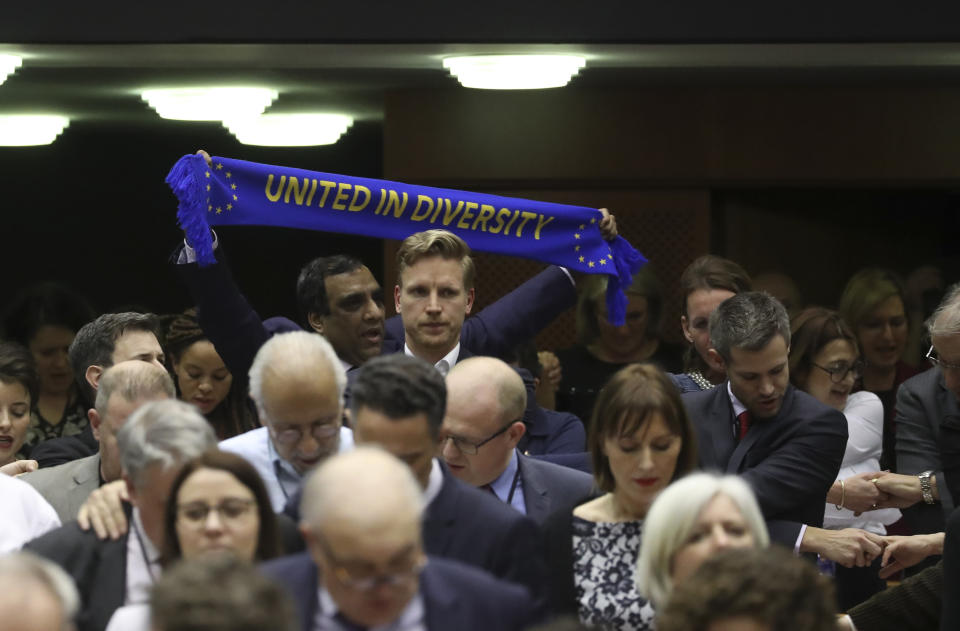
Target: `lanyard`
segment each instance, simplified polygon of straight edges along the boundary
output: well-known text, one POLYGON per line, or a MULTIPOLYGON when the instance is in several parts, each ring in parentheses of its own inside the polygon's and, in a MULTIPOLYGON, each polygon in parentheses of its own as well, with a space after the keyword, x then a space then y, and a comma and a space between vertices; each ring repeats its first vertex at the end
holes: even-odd
POLYGON ((520 472, 518 463, 517 469, 513 478, 508 496, 505 502, 509 505, 512 505, 512 501, 519 482, 520 472))
POLYGON ((148 556, 143 538, 135 520, 131 519, 130 524, 135 535, 140 549, 141 555, 145 563, 146 569, 152 583, 156 583, 156 577, 154 574, 151 562, 148 556))

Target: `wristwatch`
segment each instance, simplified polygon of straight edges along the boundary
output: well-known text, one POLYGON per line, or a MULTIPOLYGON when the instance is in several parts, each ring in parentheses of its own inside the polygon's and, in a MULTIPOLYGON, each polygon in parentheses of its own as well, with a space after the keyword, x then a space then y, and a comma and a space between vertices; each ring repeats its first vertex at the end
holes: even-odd
POLYGON ((921 490, 923 501, 927 504, 931 504, 935 503, 932 491, 931 477, 933 473, 932 469, 921 473, 918 476, 920 483, 921 490))

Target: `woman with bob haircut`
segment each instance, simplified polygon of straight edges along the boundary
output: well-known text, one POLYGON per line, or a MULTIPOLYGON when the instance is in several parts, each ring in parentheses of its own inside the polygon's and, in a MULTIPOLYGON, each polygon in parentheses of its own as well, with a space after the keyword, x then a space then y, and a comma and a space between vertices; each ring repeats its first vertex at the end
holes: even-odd
POLYGON ((211 449, 185 465, 173 481, 165 513, 164 523, 165 533, 162 559, 165 566, 181 558, 191 559, 214 553, 230 552, 246 562, 261 561, 278 556, 280 549, 278 526, 268 493, 257 471, 243 458, 232 453, 211 449))
POLYGON ((695 572, 702 562, 720 550, 731 548, 766 548, 769 544, 769 537, 763 517, 752 490, 738 476, 707 473, 693 473, 673 483, 658 496, 647 515, 636 574, 637 588, 658 612, 664 607, 674 586, 695 572))
POLYGON ((545 523, 546 548, 551 569, 548 587, 548 605, 552 615, 577 614, 586 625, 609 629, 646 631, 652 627, 653 611, 628 578, 633 574, 640 547, 644 520, 657 494, 671 482, 694 469, 697 460, 694 431, 676 388, 663 372, 650 364, 632 364, 615 373, 599 394, 589 428, 588 439, 596 485, 603 494, 555 513, 545 523))
MULTIPOLYGON (((847 420, 849 436, 840 470, 826 497, 824 529, 859 528, 882 536, 887 534, 886 526, 900 520, 901 512, 894 508, 872 510, 879 497, 879 490, 871 480, 880 469, 880 459, 884 435, 883 405, 875 394, 865 391, 855 392, 857 382, 863 371, 856 336, 838 312, 813 306, 796 315, 793 320, 789 358, 790 379, 793 385, 825 404, 842 412, 847 420)), ((881 558, 877 558, 869 566, 847 568, 838 564, 835 572, 837 597, 841 610, 847 610, 886 588, 885 573, 880 571, 881 558)))

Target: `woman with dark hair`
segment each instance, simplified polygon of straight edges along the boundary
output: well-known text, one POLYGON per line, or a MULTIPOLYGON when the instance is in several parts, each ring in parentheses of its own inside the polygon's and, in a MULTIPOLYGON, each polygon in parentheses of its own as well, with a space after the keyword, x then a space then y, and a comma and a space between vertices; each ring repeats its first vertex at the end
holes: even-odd
POLYGON ((864 360, 861 389, 877 394, 883 406, 883 449, 880 460, 881 469, 896 471, 895 436, 894 416, 897 390, 902 382, 917 374, 917 370, 904 362, 903 357, 906 348, 909 324, 905 307, 903 284, 893 271, 876 268, 866 268, 855 273, 848 282, 839 301, 838 310, 844 321, 852 327, 864 360))
POLYGON ((219 439, 223 440, 259 426, 253 406, 246 393, 245 380, 234 385, 235 381, 211 342, 207 338, 198 323, 195 308, 167 318, 165 329, 165 349, 180 399, 195 405, 211 424, 219 439))
POLYGON ((277 523, 267 491, 258 473, 244 458, 228 452, 212 450, 185 465, 173 481, 165 513, 163 563, 168 564, 180 558, 191 559, 214 553, 228 552, 248 561, 260 561, 272 558, 279 553, 279 537, 277 523))
MULTIPOLYGON (((277 522, 267 491, 258 473, 245 459, 234 454, 213 449, 186 464, 173 480, 164 514, 164 538, 161 562, 165 570, 177 566, 178 561, 197 562, 206 560, 217 564, 221 559, 209 557, 233 556, 242 563, 249 564, 273 558, 279 554, 279 538, 277 522)), ((151 624, 150 608, 146 603, 135 603, 116 609, 105 631, 148 631, 157 627, 151 624)))
POLYGON ((34 358, 39 380, 39 387, 23 449, 26 456, 37 443, 49 439, 80 434, 88 425, 87 408, 79 394, 68 357, 68 350, 77 331, 96 316, 94 311, 82 297, 63 286, 53 283, 44 283, 30 288, 18 295, 6 312, 3 325, 5 336, 29 349, 34 358))
POLYGON ((664 373, 650 364, 634 364, 620 370, 606 384, 598 397, 589 429, 588 439, 596 485, 604 494, 556 513, 545 524, 548 558, 550 563, 549 606, 553 614, 578 613, 583 623, 607 629, 642 630, 651 629, 653 611, 636 589, 632 578, 639 553, 643 521, 657 494, 671 482, 692 470, 697 464, 694 431, 675 387, 664 373))
MULTIPOLYGON (((874 475, 878 471, 883 439, 883 406, 875 394, 865 391, 853 392, 863 368, 854 334, 837 312, 822 308, 808 308, 796 316, 792 323, 789 369, 792 384, 822 402, 844 413, 847 421, 849 436, 840 471, 826 497, 824 527, 830 529, 859 528, 882 536, 887 534, 885 526, 895 522, 901 517, 898 509, 871 510, 879 495, 876 485, 858 473, 874 475)), ((846 568, 838 565, 836 569, 837 594, 841 610, 855 606, 886 587, 879 575, 880 561, 878 557, 871 566, 846 568)))
POLYGON ((672 376, 674 382, 681 392, 706 390, 726 380, 725 369, 708 355, 711 346, 709 332, 709 316, 721 302, 737 294, 751 290, 751 279, 744 269, 735 262, 713 255, 704 255, 693 261, 684 271, 680 279, 681 293, 683 297, 681 323, 684 337, 690 345, 685 355, 684 372, 672 376))
POLYGON ((624 325, 617 327, 608 322, 605 299, 607 284, 607 275, 592 275, 584 281, 578 299, 576 314, 577 345, 556 353, 563 371, 557 392, 557 409, 575 414, 582 420, 588 419, 600 390, 611 375, 629 364, 644 361, 652 362, 665 371, 680 370, 682 349, 664 342, 659 337, 662 308, 662 297, 659 283, 650 266, 644 266, 633 278, 632 284, 625 290, 627 305, 624 325))
POLYGON ((33 358, 29 351, 21 345, 10 342, 2 342, 0 346, 0 466, 6 465, 24 457, 20 452, 26 439, 32 411, 38 396, 39 382, 33 358))

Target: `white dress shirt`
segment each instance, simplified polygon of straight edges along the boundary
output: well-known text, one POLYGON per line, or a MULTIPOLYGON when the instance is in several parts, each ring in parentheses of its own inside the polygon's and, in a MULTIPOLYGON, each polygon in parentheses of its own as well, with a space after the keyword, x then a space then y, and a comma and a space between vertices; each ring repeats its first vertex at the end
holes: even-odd
POLYGON ((160 555, 159 551, 147 535, 144 529, 139 510, 134 507, 129 532, 127 537, 126 556, 126 588, 124 604, 129 605, 149 602, 149 594, 154 582, 159 577, 162 570, 160 563, 160 555))
MULTIPOLYGON (((459 356, 461 346, 459 340, 455 346, 450 352, 437 362, 434 364, 438 371, 445 377, 453 366, 457 363, 459 356)), ((404 349, 404 353, 409 356, 415 356, 405 342, 404 349)))
MULTIPOLYGON (((417 592, 395 620, 387 624, 370 627, 367 631, 427 631, 425 617, 425 611, 422 596, 417 592)), ((318 590, 319 605, 318 610, 313 622, 312 631, 349 631, 334 618, 339 610, 330 593, 321 585, 318 590)))

